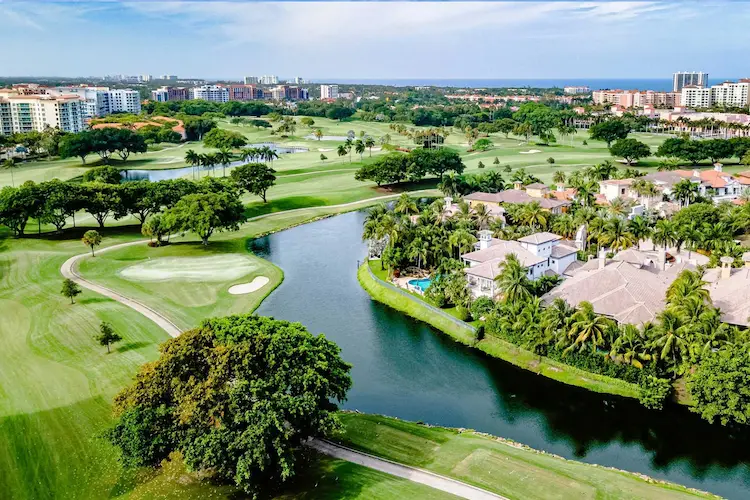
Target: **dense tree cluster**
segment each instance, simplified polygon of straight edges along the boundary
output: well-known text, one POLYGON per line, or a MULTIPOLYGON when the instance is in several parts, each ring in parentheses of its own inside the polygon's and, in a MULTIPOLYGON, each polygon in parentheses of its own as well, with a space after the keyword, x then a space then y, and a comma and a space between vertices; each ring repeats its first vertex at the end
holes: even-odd
POLYGON ((408 153, 394 152, 379 157, 375 160, 361 167, 355 174, 355 179, 362 181, 375 181, 378 185, 399 183, 405 180, 412 181, 418 181, 429 175, 441 178, 447 173, 452 172, 459 174, 463 172, 465 167, 457 152, 447 148, 431 149, 417 148, 408 153))
POLYGON ((155 102, 151 101, 143 105, 142 109, 146 113, 153 115, 157 115, 172 116, 180 114, 195 116, 200 116, 206 113, 218 113, 228 116, 254 116, 258 117, 270 113, 274 108, 266 103, 261 101, 252 101, 248 102, 232 101, 221 103, 211 101, 197 100, 185 100, 179 101, 155 102))
POLYGON ((667 138, 659 147, 656 154, 660 156, 676 158, 695 164, 707 159, 715 163, 727 158, 736 157, 742 159, 750 150, 750 137, 738 137, 730 139, 718 139, 694 140, 682 137, 667 138))
POLYGON ((147 145, 144 136, 126 128, 104 128, 84 131, 78 133, 65 135, 60 141, 59 150, 60 156, 64 158, 73 157, 79 157, 84 164, 87 155, 97 153, 106 164, 115 152, 125 162, 131 153, 146 153, 147 145))
POLYGON ((339 425, 335 415, 338 402, 343 402, 351 385, 350 366, 341 359, 339 347, 321 335, 313 336, 300 324, 249 315, 204 320, 200 326, 164 343, 159 359, 142 367, 134 382, 115 398, 116 422, 108 437, 120 449, 124 462, 132 466, 157 465, 173 452, 180 452, 190 469, 210 474, 216 479, 235 484, 255 498, 272 496, 294 477, 305 459, 304 442, 310 438, 327 438, 339 425))

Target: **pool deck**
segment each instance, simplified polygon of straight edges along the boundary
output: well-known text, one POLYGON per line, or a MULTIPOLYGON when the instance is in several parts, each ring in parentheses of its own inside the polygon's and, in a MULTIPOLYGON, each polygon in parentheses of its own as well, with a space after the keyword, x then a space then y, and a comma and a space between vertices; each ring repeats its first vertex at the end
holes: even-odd
POLYGON ((423 295, 424 293, 419 287, 411 285, 408 282, 415 279, 424 279, 423 277, 415 276, 401 276, 398 278, 393 278, 391 282, 396 286, 407 290, 411 292, 416 293, 423 295))

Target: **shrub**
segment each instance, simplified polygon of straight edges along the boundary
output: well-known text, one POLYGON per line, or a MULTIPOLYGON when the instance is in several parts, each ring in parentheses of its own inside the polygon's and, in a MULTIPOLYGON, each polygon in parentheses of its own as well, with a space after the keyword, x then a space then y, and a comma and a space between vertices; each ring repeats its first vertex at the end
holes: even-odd
POLYGON ((481 169, 485 168, 485 164, 481 161, 479 161, 478 166, 479 169, 481 169))
POLYGON ((460 306, 456 306, 456 310, 458 318, 463 321, 471 321, 471 316, 470 311, 466 307, 460 306))
POLYGON ((479 324, 476 329, 476 340, 479 341, 483 340, 485 336, 485 325, 483 324, 479 324))
POLYGON ((552 157, 548 157, 546 161, 550 164, 554 164, 555 163, 555 159, 552 157))
POLYGON ((587 146, 588 144, 586 140, 583 140, 582 143, 582 145, 587 146))
POLYGON ((639 386, 640 389, 639 400, 644 406, 650 409, 662 409, 665 400, 670 396, 672 388, 671 384, 669 380, 650 375, 642 376, 639 386))
POLYGON ((479 297, 472 303, 471 308, 471 314, 475 319, 479 319, 486 316, 494 310, 495 305, 493 300, 487 297, 479 297))

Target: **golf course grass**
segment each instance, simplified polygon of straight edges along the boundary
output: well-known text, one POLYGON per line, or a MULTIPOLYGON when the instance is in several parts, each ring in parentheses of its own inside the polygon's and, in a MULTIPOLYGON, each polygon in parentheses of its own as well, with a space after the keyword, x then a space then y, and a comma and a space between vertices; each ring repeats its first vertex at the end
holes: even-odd
MULTIPOLYGON (((89 215, 76 214, 77 229, 68 229, 61 235, 13 239, 3 227, 0 233, 0 412, 0 497, 13 499, 168 498, 224 498, 232 495, 233 489, 196 481, 177 465, 158 471, 124 471, 117 461, 114 448, 98 436, 111 424, 111 398, 131 380, 139 366, 158 357, 158 346, 168 336, 145 317, 119 303, 84 290, 73 305, 61 295, 60 265, 71 256, 88 251, 79 239, 86 230, 96 227, 89 215), (123 338, 109 354, 93 340, 102 321, 108 321, 123 338)), ((281 269, 248 253, 244 244, 248 238, 300 224, 318 217, 366 206, 372 198, 397 195, 401 188, 438 196, 433 181, 391 189, 353 180, 358 158, 339 158, 334 151, 323 152, 329 158, 321 162, 319 149, 334 149, 339 142, 303 139, 310 131, 298 127, 297 136, 285 140, 247 126, 235 126, 223 121, 220 126, 245 133, 251 142, 274 142, 309 147, 309 152, 284 155, 274 162, 279 181, 270 191, 268 205, 248 197, 247 214, 256 218, 236 232, 215 234, 206 248, 190 235, 161 248, 137 245, 87 258, 80 263, 80 274, 154 307, 185 329, 206 317, 253 310, 283 278, 281 269), (227 258, 247 260, 243 274, 211 281, 187 278, 174 272, 185 259, 227 258), (269 277, 269 283, 259 290, 243 295, 228 294, 231 285, 252 282, 257 276, 269 277), (173 273, 160 281, 137 279, 146 268, 146 277, 156 269, 173 273), (361 201, 357 204, 333 208, 329 205, 361 201)), ((585 135, 577 134, 571 146, 529 146, 521 141, 493 136, 496 149, 482 153, 467 153, 464 137, 452 134, 446 144, 461 151, 470 173, 477 173, 480 159, 489 169, 524 167, 548 183, 555 169, 569 171, 611 158, 603 143, 580 144, 585 135), (534 147, 543 153, 519 154, 534 147), (545 161, 550 155, 556 159, 554 166, 545 161), (499 156, 500 166, 491 165, 494 157, 499 156)), ((285 498, 449 498, 431 489, 330 458, 319 458, 315 466, 285 498)), ((0 171, 0 187, 30 180, 74 179, 98 162, 92 155, 83 166, 78 158, 22 163, 17 169, 0 171)), ((126 162, 111 162, 119 168, 182 168, 185 150, 205 151, 200 144, 185 144, 135 156, 126 162)), ((388 132, 396 145, 409 142, 381 123, 339 122, 315 118, 316 124, 328 135, 346 135, 347 130, 364 130, 377 138, 388 132)), ((143 238, 130 219, 109 222, 102 232, 104 247, 143 238)), ((470 460, 465 471, 477 483, 509 474, 508 465, 491 458, 477 468, 470 460)), ((562 460, 556 467, 587 467, 580 486, 584 494, 619 473, 562 460), (598 472, 605 475, 588 480, 598 472)), ((366 446, 359 429, 352 427, 351 446, 366 446)), ((654 145, 665 138, 636 134, 654 145)), ((524 494, 513 498, 534 498, 533 483, 524 494)), ((579 473, 576 469, 566 484, 569 489, 579 473)), ((486 351, 506 348, 486 342, 486 351)), ((674 492, 659 485, 654 492, 674 492)), ((528 467, 519 462, 518 476, 528 467)), ((383 456, 391 454, 383 442, 383 456)), ((371 161, 366 151, 362 162, 371 161)), ((545 465, 535 465, 534 474, 545 465)), ((415 426, 417 437, 423 429, 415 426)))
POLYGON ((642 476, 613 469, 567 460, 508 441, 476 432, 426 426, 382 416, 344 413, 340 415, 344 430, 337 440, 347 446, 367 453, 424 469, 462 481, 512 499, 526 500, 541 499, 662 499, 717 498, 712 495, 669 483, 658 482, 642 476))

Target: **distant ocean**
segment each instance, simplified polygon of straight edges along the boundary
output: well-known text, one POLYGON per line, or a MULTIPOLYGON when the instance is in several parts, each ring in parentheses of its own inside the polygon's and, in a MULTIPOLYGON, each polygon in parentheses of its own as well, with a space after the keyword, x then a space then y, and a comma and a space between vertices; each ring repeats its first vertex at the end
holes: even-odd
MULTIPOLYGON (((587 86, 594 90, 599 89, 633 89, 667 91, 672 91, 672 79, 632 79, 622 78, 600 79, 571 78, 541 79, 401 79, 361 79, 333 78, 319 81, 326 81, 344 84, 362 84, 400 86, 428 86, 451 87, 489 88, 512 87, 526 87, 545 88, 571 86, 587 86)), ((729 78, 709 78, 709 84, 714 84, 729 80, 737 80, 729 78)))

